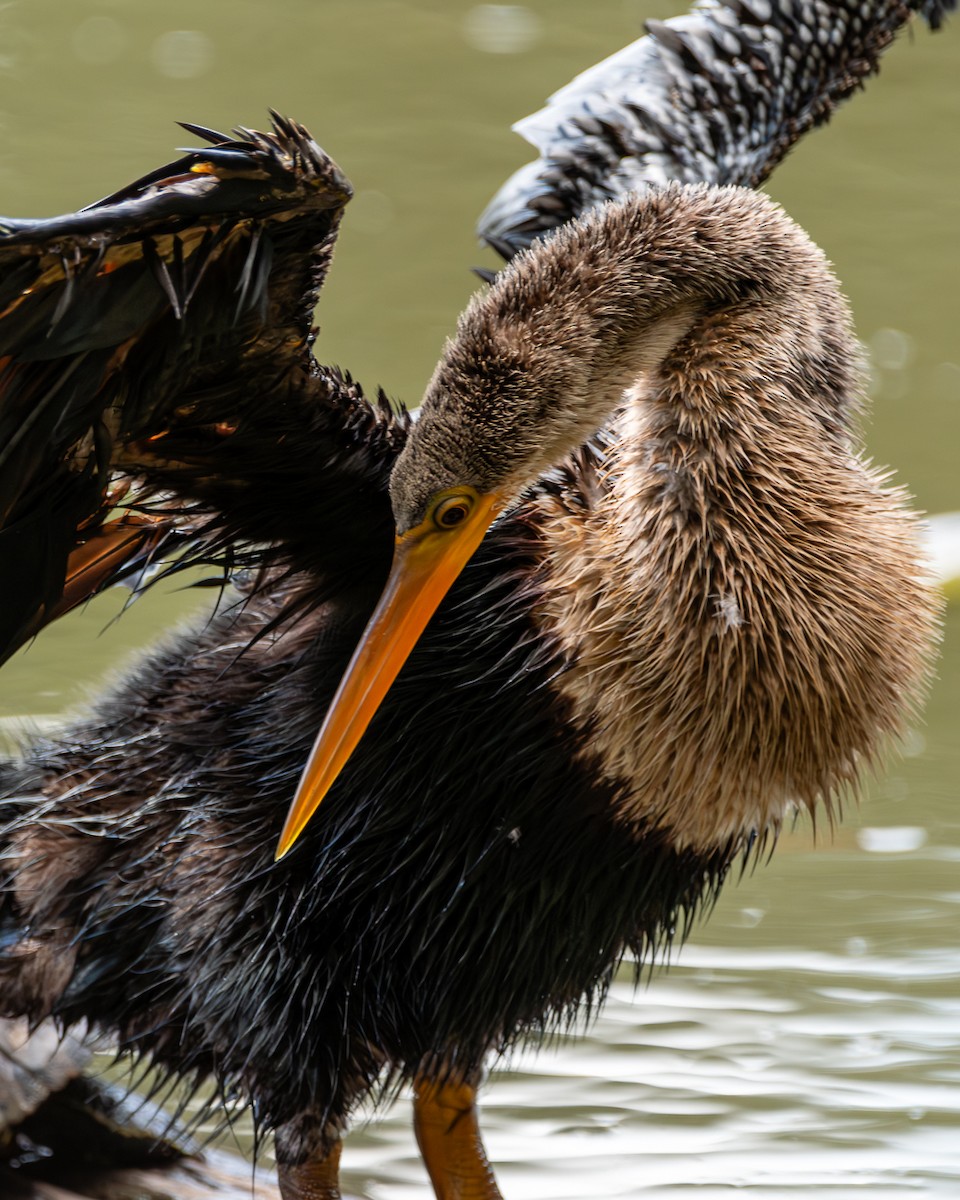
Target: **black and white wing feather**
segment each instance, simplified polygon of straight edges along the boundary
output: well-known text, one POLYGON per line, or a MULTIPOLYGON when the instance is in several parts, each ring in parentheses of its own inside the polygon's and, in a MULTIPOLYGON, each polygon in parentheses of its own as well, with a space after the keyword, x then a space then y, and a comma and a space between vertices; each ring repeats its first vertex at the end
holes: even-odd
POLYGON ((687 14, 663 21, 647 21, 647 35, 582 74, 551 97, 544 108, 513 126, 541 155, 515 173, 500 190, 480 218, 477 232, 505 258, 597 203, 671 180, 759 186, 802 134, 829 119, 835 108, 876 71, 881 55, 899 29, 916 11, 936 28, 957 0, 702 0, 687 14))

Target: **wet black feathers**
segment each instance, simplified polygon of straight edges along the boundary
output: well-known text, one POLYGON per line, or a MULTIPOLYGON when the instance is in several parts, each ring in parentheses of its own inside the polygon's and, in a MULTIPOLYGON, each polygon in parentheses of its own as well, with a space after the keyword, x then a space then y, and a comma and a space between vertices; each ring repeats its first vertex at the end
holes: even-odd
MULTIPOLYGON (((371 412, 356 389, 333 372, 316 376, 310 351, 314 309, 350 187, 335 165, 299 126, 276 115, 270 135, 240 129, 234 138, 189 128, 213 141, 77 214, 42 221, 2 220, 0 232, 0 571, 20 582, 15 596, 6 598, 0 630, 0 652, 8 653, 42 624, 62 588, 67 556, 78 540, 98 528, 111 504, 107 486, 118 470, 150 493, 162 485, 184 502, 224 441, 234 438, 230 453, 222 456, 225 481, 245 477, 258 484, 267 462, 279 478, 287 448, 279 444, 296 429, 315 438, 310 448, 317 472, 323 468, 324 427, 340 445, 371 412), (296 421, 283 411, 285 403, 299 408, 296 421)), ((230 535, 258 538, 262 532, 233 527, 230 535)))

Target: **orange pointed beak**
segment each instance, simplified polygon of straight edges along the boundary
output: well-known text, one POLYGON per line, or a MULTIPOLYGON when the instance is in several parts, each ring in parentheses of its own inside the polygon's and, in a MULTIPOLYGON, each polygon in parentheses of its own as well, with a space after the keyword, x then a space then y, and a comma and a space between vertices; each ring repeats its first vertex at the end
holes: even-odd
POLYGON ((276 853, 277 861, 289 851, 345 765, 383 699, 440 602, 474 552, 504 500, 496 494, 479 495, 467 518, 452 529, 441 529, 430 519, 396 539, 394 558, 387 584, 341 681, 313 747, 285 822, 276 853))

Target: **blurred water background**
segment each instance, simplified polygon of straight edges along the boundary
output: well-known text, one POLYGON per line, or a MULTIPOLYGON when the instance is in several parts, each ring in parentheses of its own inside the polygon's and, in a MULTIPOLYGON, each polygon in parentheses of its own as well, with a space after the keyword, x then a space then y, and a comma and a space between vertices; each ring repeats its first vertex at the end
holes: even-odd
MULTIPOLYGON (((864 805, 831 834, 803 823, 782 841, 771 863, 733 887, 670 968, 637 993, 624 977, 588 1037, 518 1057, 485 1091, 484 1125, 505 1193, 513 1199, 695 1195, 706 1200, 740 1190, 771 1200, 816 1190, 823 1197, 960 1196, 960 736, 960 608, 949 612, 940 673, 925 720, 864 805)), ((473 222, 492 192, 529 153, 508 127, 576 73, 640 34, 641 19, 684 10, 668 0, 541 0, 521 6, 474 5, 463 0, 168 0, 162 7, 122 0, 15 0, 0 7, 0 212, 47 216, 85 204, 164 161, 190 140, 172 121, 263 125, 268 104, 303 120, 357 186, 321 305, 319 354, 414 406, 473 283, 468 267, 492 261, 472 237, 473 222)), ((874 374, 866 443, 931 512, 960 508, 960 352, 956 336, 960 258, 960 20, 936 37, 918 24, 885 59, 881 76, 778 170, 768 189, 829 253, 852 301, 874 374)), ((116 621, 123 597, 116 592, 50 629, 0 675, 0 720, 56 720, 134 649, 208 601, 203 594, 169 590, 141 601, 116 621)), ((427 1194, 404 1105, 353 1133, 344 1156, 344 1182, 357 1194, 390 1200, 427 1194)))

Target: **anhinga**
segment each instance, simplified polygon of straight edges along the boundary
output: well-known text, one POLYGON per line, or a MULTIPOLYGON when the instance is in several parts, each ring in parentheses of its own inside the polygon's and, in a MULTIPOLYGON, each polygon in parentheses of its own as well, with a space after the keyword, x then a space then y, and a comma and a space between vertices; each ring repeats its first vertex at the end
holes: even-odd
POLYGON ((488 1055, 567 1020, 600 996, 625 952, 647 962, 796 807, 832 810, 903 722, 926 680, 937 617, 905 498, 858 456, 859 357, 843 301, 820 250, 767 199, 727 184, 759 182, 795 139, 858 84, 913 6, 936 23, 944 3, 793 4, 730 0, 657 27, 636 54, 642 77, 609 74, 560 96, 557 143, 489 209, 484 229, 507 256, 555 224, 563 227, 517 256, 464 314, 414 423, 311 357, 312 312, 350 187, 301 127, 277 118, 273 134, 195 132, 212 143, 77 215, 0 227, 0 378, 6 563, 17 572, 5 633, 11 646, 147 553, 255 567, 237 581, 242 600, 154 651, 83 720, 4 767, 2 1010, 71 1023, 86 1018, 186 1080, 211 1076, 275 1133, 282 1188, 290 1200, 335 1198, 340 1137, 352 1107, 373 1088, 412 1081, 418 1138, 438 1197, 497 1197, 477 1129, 472 1091, 488 1055))

